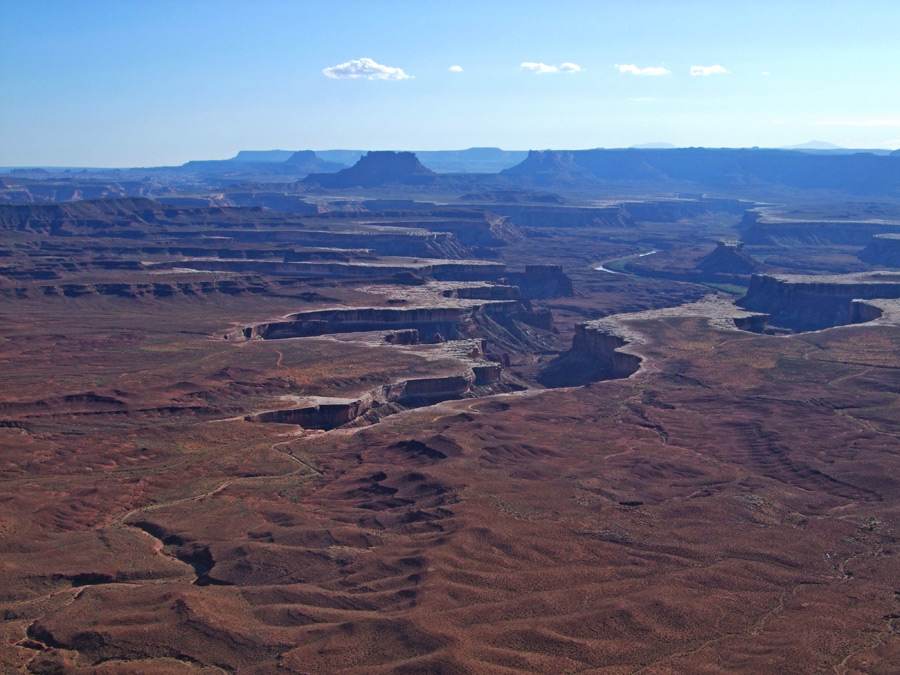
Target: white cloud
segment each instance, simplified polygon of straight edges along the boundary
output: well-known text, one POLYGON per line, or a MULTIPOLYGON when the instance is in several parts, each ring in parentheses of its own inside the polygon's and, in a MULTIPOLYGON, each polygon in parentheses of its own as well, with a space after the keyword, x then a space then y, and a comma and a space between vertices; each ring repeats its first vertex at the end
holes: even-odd
POLYGON ((730 72, 721 65, 713 65, 711 66, 691 66, 690 73, 693 76, 707 76, 715 74, 727 74, 730 72))
POLYGON ((332 79, 346 79, 365 78, 371 80, 400 80, 412 78, 400 68, 392 67, 379 64, 370 58, 361 58, 323 69, 323 74, 332 79))
POLYGON ((559 68, 560 72, 570 73, 574 73, 582 71, 582 69, 580 66, 570 62, 567 62, 562 64, 559 68))
POLYGON ((459 73, 459 72, 463 72, 463 68, 458 65, 454 65, 449 68, 449 71, 459 73))
POLYGON ((768 71, 764 71, 760 74, 762 75, 765 76, 769 76, 772 74, 768 71))
POLYGON ((558 71, 557 67, 549 65, 543 63, 523 62, 520 66, 521 69, 538 74, 550 73, 554 73, 558 71))
POLYGON ((656 76, 662 75, 670 73, 670 71, 663 67, 651 67, 639 68, 633 64, 622 65, 616 64, 614 68, 618 69, 620 73, 630 73, 635 75, 656 76))
POLYGON ((817 121, 814 122, 815 125, 838 126, 869 127, 900 127, 900 119, 886 120, 839 120, 817 121))

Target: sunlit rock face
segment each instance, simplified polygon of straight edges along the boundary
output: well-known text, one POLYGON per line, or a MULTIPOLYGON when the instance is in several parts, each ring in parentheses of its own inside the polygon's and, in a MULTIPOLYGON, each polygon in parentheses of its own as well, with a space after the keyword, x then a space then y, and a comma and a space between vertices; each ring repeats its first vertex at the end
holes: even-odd
POLYGON ((900 298, 900 273, 869 273, 864 274, 830 275, 811 276, 807 275, 753 275, 747 294, 737 303, 744 308, 769 314, 773 325, 800 331, 818 330, 829 327, 851 323, 852 302, 856 299, 900 298))

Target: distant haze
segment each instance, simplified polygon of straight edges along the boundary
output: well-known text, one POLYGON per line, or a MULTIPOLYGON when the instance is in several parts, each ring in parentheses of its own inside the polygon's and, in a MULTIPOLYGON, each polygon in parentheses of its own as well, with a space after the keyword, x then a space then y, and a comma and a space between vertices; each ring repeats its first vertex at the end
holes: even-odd
POLYGON ((785 149, 793 149, 802 150, 806 149, 811 150, 833 150, 846 149, 835 144, 824 141, 814 141, 816 140, 796 145, 784 146, 785 149))
POLYGON ((652 142, 648 143, 633 145, 629 147, 639 149, 669 149, 677 147, 673 144, 664 142, 652 142))

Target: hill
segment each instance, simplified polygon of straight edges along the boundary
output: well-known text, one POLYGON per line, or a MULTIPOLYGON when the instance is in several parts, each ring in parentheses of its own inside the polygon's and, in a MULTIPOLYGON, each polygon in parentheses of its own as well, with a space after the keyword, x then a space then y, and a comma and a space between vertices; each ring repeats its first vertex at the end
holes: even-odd
POLYGON ((393 184, 410 185, 426 185, 436 183, 436 174, 421 164, 413 152, 372 151, 366 154, 353 166, 333 174, 311 173, 301 183, 332 189, 356 187, 368 187, 393 184))

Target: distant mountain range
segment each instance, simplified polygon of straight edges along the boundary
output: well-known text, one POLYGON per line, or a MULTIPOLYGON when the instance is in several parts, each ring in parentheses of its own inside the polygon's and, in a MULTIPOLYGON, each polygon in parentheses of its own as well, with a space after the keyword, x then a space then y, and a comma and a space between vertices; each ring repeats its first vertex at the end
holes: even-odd
POLYGON ((613 181, 651 182, 658 186, 683 182, 723 188, 752 188, 766 185, 802 189, 819 189, 859 193, 879 193, 900 195, 900 153, 883 154, 773 149, 729 149, 682 148, 678 149, 603 149, 572 151, 532 151, 522 163, 501 172, 500 176, 514 179, 531 187, 552 188, 613 181))
POLYGON ((824 141, 812 141, 792 146, 786 146, 780 149, 791 150, 797 150, 805 152, 816 153, 850 154, 869 153, 879 155, 887 155, 891 154, 891 150, 877 148, 871 149, 848 148, 824 141))
POLYGON ((784 146, 780 149, 803 150, 846 150, 848 149, 829 142, 814 140, 805 143, 789 146, 784 146))
MULTIPOLYGON (((177 169, 205 173, 227 171, 231 173, 242 172, 257 175, 261 173, 286 174, 310 173, 321 172, 333 172, 353 165, 368 152, 364 150, 328 150, 314 151, 308 150, 295 152, 282 150, 256 151, 243 150, 231 158, 223 160, 212 160, 190 161, 177 169)), ((441 151, 420 151, 415 154, 425 167, 439 173, 496 173, 519 163, 527 157, 527 151, 505 151, 498 148, 482 147, 463 150, 441 151)))
MULTIPOLYGON (((654 147, 586 150, 506 151, 496 148, 471 148, 466 150, 413 152, 336 150, 326 151, 242 151, 226 160, 191 161, 177 167, 166 167, 80 171, 77 175, 68 170, 13 169, 8 176, 35 183, 28 194, 42 194, 51 181, 79 180, 87 192, 105 191, 112 180, 118 186, 134 184, 131 188, 109 189, 130 194, 146 190, 162 195, 181 190, 225 189, 238 184, 257 194, 284 190, 271 185, 292 183, 299 192, 387 185, 431 186, 468 193, 503 194, 510 190, 549 192, 582 191, 609 185, 662 188, 678 192, 700 192, 711 189, 746 194, 760 188, 816 189, 858 194, 900 195, 900 151, 866 151, 838 148, 818 140, 790 149, 741 148, 670 148, 654 142, 654 147), (351 166, 334 160, 356 158, 351 166)), ((6 186, 10 196, 16 186, 6 186)))
MULTIPOLYGON (((463 150, 439 151, 415 151, 415 155, 424 166, 438 173, 497 173, 522 161, 527 157, 527 151, 507 151, 494 147, 476 147, 463 150)), ((368 152, 361 150, 320 150, 315 153, 324 160, 352 165, 368 152)))
POLYGON ((294 151, 278 150, 259 151, 249 150, 239 151, 235 157, 225 161, 244 163, 268 162, 266 163, 284 162, 291 158, 295 153, 294 151))
POLYGON ((678 147, 670 143, 662 142, 653 142, 647 143, 629 146, 633 149, 673 149, 678 147))
POLYGON ((235 157, 224 160, 208 160, 190 161, 176 168, 176 170, 206 174, 248 174, 257 175, 264 174, 301 176, 314 172, 331 172, 346 168, 344 164, 326 161, 317 156, 314 152, 309 150, 292 152, 292 151, 273 150, 271 151, 240 151, 235 157))
POLYGON ((631 149, 564 151, 531 151, 522 162, 497 174, 440 174, 428 169, 412 152, 368 152, 353 167, 334 173, 316 173, 308 176, 300 183, 315 191, 322 190, 387 186, 426 186, 456 189, 467 186, 477 190, 517 189, 578 190, 625 182, 675 190, 705 190, 713 188, 737 192, 762 188, 827 190, 850 193, 900 195, 900 157, 868 154, 820 153, 797 150, 767 149, 721 149, 687 148, 683 149, 631 149))

